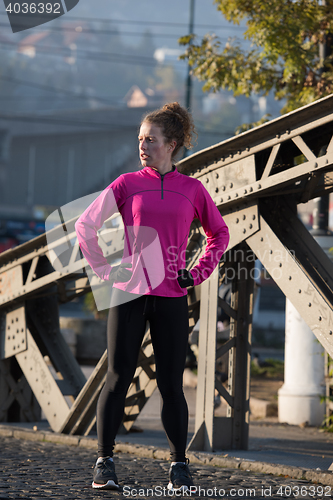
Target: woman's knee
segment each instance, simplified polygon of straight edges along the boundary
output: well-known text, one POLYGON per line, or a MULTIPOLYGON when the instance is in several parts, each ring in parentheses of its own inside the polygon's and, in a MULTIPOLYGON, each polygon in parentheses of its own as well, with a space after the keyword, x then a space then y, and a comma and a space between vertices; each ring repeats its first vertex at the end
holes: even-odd
POLYGON ((129 378, 127 374, 125 373, 118 372, 120 373, 118 373, 114 371, 108 371, 106 377, 105 387, 108 391, 116 393, 125 393, 126 395, 129 386, 131 382, 132 378, 129 378))
POLYGON ((184 396, 182 384, 183 383, 177 384, 169 382, 163 382, 163 383, 158 381, 157 384, 160 392, 163 399, 176 399, 183 398, 184 396))

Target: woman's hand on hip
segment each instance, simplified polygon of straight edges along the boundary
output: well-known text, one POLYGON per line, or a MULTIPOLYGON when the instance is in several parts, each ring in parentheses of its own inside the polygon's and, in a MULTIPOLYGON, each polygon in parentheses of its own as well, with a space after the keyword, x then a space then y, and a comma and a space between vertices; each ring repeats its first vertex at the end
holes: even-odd
POLYGON ((114 281, 121 282, 126 282, 130 280, 132 276, 132 271, 128 268, 132 268, 132 264, 128 263, 121 263, 120 265, 114 266, 112 268, 109 277, 109 281, 116 282, 114 281))
POLYGON ((178 275, 177 279, 179 284, 181 288, 186 288, 190 286, 194 286, 194 280, 192 274, 186 269, 180 269, 182 270, 178 270, 178 275))

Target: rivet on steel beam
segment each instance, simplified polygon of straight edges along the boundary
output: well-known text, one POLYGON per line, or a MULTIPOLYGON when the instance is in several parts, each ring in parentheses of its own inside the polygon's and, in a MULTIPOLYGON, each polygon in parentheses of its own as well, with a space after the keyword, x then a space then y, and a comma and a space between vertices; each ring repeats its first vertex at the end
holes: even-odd
POLYGON ((273 250, 270 250, 270 254, 273 254, 273 250))
POLYGON ((245 188, 244 190, 244 194, 247 194, 247 190, 245 188))
POLYGON ((258 184, 258 189, 261 189, 261 184, 258 184))
POLYGON ((226 187, 224 186, 222 186, 222 190, 225 191, 226 187))
POLYGON ((252 223, 251 225, 250 223, 249 228, 252 229, 253 227, 252 223))
POLYGON ((329 334, 332 335, 333 333, 332 329, 331 331, 330 329, 329 334))
POLYGON ((219 174, 217 172, 215 175, 216 180, 217 179, 219 178, 219 174))
POLYGON ((301 293, 303 291, 300 289, 299 288, 298 293, 301 293))
POLYGON ((246 229, 244 227, 243 231, 244 235, 246 233, 246 229))
POLYGON ((236 223, 239 223, 239 218, 236 218, 236 223))
POLYGON ((292 276, 289 276, 289 280, 292 280, 292 276))
POLYGON ((238 150, 238 154, 240 155, 241 154, 241 150, 238 150))
POLYGON ((235 197, 237 198, 238 197, 238 193, 235 193, 235 197))
POLYGON ((308 305, 310 308, 312 304, 311 303, 310 301, 308 304, 308 305))
POLYGON ((206 183, 210 182, 209 181, 209 178, 206 178, 206 183))
POLYGON ((232 152, 229 156, 231 157, 229 158, 234 158, 232 157, 234 156, 232 152))
POLYGON ((322 321, 322 317, 320 315, 318 319, 320 320, 318 321, 322 321))
POLYGON ((228 199, 229 201, 231 198, 229 194, 228 199))
POLYGON ((282 136, 280 134, 276 134, 276 138, 278 139, 282 136))
POLYGON ((314 168, 317 168, 318 167, 318 163, 316 162, 314 162, 314 168))
POLYGON ((282 267, 282 263, 280 261, 279 266, 280 267, 282 267))
POLYGON ((246 147, 246 151, 250 151, 250 147, 246 147))
POLYGON ((224 163, 225 160, 225 157, 223 157, 225 156, 221 157, 221 159, 224 163))
POLYGON ((290 129, 287 129, 286 131, 286 135, 287 133, 289 135, 290 133, 290 129))
POLYGON ((252 215, 252 219, 255 220, 256 219, 256 215, 254 215, 256 214, 252 215))
POLYGON ((242 218, 243 218, 244 221, 246 219, 246 215, 244 214, 242 218))
POLYGON ((215 189, 216 194, 217 192, 218 194, 219 189, 217 186, 215 189))
POLYGON ((223 198, 220 198, 220 202, 222 203, 223 202, 223 198))
POLYGON ((264 239, 262 236, 260 240, 262 243, 264 239))
POLYGON ((230 188, 234 187, 233 186, 233 183, 230 183, 230 188))

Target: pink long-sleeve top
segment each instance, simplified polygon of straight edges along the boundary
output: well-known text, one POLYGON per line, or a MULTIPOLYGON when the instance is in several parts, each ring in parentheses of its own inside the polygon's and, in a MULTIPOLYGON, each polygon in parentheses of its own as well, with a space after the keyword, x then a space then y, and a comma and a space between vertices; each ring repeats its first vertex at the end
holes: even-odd
POLYGON ((102 226, 105 220, 118 211, 121 215, 124 223, 124 251, 122 261, 131 264, 132 277, 127 283, 115 282, 114 287, 131 293, 175 297, 186 295, 187 290, 180 287, 177 280, 178 270, 186 267, 186 250, 190 227, 194 218, 199 219, 207 237, 207 244, 203 255, 196 266, 191 269, 195 285, 199 284, 210 276, 226 249, 229 241, 228 229, 220 213, 209 194, 200 181, 179 173, 176 169, 163 175, 151 167, 145 167, 138 171, 121 175, 107 187, 83 213, 76 222, 75 227, 80 247, 85 258, 92 269, 103 281, 108 279, 112 268, 105 258, 97 241, 97 232, 102 226))

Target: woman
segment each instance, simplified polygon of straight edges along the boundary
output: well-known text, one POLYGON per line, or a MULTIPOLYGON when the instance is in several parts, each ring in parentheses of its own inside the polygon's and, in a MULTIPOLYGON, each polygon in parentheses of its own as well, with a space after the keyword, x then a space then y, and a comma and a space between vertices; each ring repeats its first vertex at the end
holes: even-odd
POLYGON ((80 217, 76 224, 76 230, 81 249, 90 266, 101 279, 114 281, 107 328, 108 346, 108 370, 105 384, 97 406, 98 459, 94 470, 93 487, 103 489, 119 489, 112 457, 115 437, 123 417, 125 397, 135 371, 139 351, 148 321, 154 350, 157 382, 163 401, 161 416, 170 447, 171 460, 169 489, 177 491, 189 489, 193 484, 185 456, 188 422, 188 410, 182 387, 182 380, 186 357, 188 338, 188 326, 187 287, 199 284, 210 276, 228 245, 229 237, 228 229, 209 194, 200 181, 179 173, 173 163, 174 157, 183 146, 190 147, 194 128, 191 115, 176 102, 168 104, 146 115, 142 121, 139 134, 139 150, 142 170, 124 174, 111 183, 80 217), (125 232, 124 253, 120 266, 110 267, 97 243, 97 231, 115 211, 119 211, 123 219, 125 232), (191 271, 185 270, 185 252, 191 223, 194 218, 199 218, 207 237, 207 245, 203 256, 191 271))

